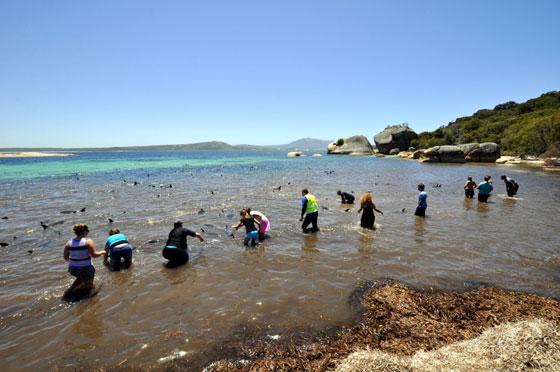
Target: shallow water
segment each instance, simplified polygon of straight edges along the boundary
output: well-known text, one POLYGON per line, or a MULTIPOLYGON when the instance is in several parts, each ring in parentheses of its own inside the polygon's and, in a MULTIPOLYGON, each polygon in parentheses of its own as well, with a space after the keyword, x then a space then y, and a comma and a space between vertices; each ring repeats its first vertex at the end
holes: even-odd
POLYGON ((208 354, 215 342, 245 324, 260 324, 273 336, 294 328, 319 329, 347 322, 353 314, 346 298, 361 280, 391 278, 419 286, 446 289, 460 289, 481 283, 560 298, 560 217, 560 174, 536 170, 493 165, 436 165, 391 158, 356 157, 286 158, 284 153, 144 152, 90 153, 69 158, 0 160, 0 218, 0 240, 10 245, 0 249, 0 358, 7 369, 115 367, 158 367, 170 357, 199 359, 208 354), (97 283, 103 285, 97 297, 74 304, 63 303, 59 298, 72 280, 62 257, 62 246, 71 235, 71 225, 80 221, 89 224, 92 239, 101 248, 110 227, 106 219, 111 218, 137 247, 133 269, 112 274, 103 266, 101 257, 95 260, 97 283), (206 243, 190 240, 191 263, 176 269, 165 269, 160 249, 174 221, 180 219, 193 230, 205 229, 206 243), (242 230, 229 237, 225 228, 237 221, 238 211, 246 205, 265 213, 271 221, 271 238, 256 249, 242 248, 242 230), (355 205, 347 213, 335 194, 338 188, 358 194, 371 189, 378 208, 386 214, 377 217, 377 231, 362 231, 355 205), (314 236, 300 233, 299 193, 304 186, 317 196, 320 207, 319 225, 322 231, 314 236), (462 184, 468 174, 479 180, 486 174, 494 176, 495 192, 487 206, 463 198, 462 184), (426 220, 414 218, 418 182, 427 184, 429 206, 426 220), (505 188, 498 177, 505 172, 520 184, 519 200, 504 199, 505 188), (43 230, 38 222, 42 220, 65 223, 43 230), (60 214, 64 210, 77 210, 86 206, 85 213, 60 214))

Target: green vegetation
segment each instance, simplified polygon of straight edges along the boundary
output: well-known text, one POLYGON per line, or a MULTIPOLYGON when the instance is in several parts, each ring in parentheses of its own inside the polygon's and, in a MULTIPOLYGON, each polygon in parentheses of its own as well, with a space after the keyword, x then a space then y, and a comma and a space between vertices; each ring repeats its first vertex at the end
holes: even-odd
POLYGON ((344 143, 345 142, 343 138, 339 138, 336 143, 337 146, 342 146, 344 143))
POLYGON ((539 155, 545 153, 550 156, 555 153, 559 146, 560 140, 560 91, 554 91, 543 94, 539 97, 520 104, 511 101, 498 105, 492 109, 483 109, 478 111, 471 116, 459 118, 445 126, 443 126, 432 132, 422 132, 417 140, 413 140, 412 146, 418 148, 426 148, 441 145, 478 142, 494 142, 500 145, 504 154, 518 154, 539 155))

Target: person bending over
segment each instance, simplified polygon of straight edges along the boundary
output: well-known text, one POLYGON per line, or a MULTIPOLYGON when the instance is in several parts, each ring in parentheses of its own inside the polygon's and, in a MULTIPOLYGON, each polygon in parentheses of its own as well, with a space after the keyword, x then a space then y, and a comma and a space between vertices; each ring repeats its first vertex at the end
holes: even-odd
POLYGON ((355 199, 355 196, 349 193, 338 190, 337 193, 341 198, 341 203, 344 204, 353 204, 355 199))
POLYGON ((181 220, 174 223, 174 227, 169 234, 167 242, 162 252, 163 257, 169 260, 167 264, 168 267, 176 267, 187 263, 189 259, 187 240, 187 236, 196 237, 201 242, 205 241, 202 235, 189 229, 183 227, 181 220))
POLYGON ((240 226, 245 226, 246 231, 246 235, 244 241, 244 245, 253 247, 257 245, 257 239, 259 235, 258 230, 255 224, 259 225, 259 222, 257 221, 251 216, 249 208, 243 208, 240 213, 241 218, 239 223, 231 227, 237 230, 240 226))
POLYGON ((303 221, 302 225, 302 229, 304 233, 320 231, 317 225, 318 215, 318 206, 316 197, 309 193, 308 189, 303 189, 302 192, 301 205, 302 203, 301 216, 300 221, 303 221), (308 224, 312 224, 312 228, 308 229, 308 224))
POLYGON ((122 263, 125 269, 129 268, 132 262, 132 256, 133 246, 129 243, 126 235, 122 234, 118 228, 112 228, 109 232, 109 236, 106 241, 105 246, 105 252, 104 263, 109 266, 112 271, 119 271, 122 263))

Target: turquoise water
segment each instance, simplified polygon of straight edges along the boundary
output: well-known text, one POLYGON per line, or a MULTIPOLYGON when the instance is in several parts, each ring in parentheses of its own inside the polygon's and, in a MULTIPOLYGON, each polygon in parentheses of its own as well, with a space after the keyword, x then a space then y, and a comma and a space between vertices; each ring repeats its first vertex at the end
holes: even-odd
POLYGON ((84 175, 93 173, 106 172, 140 170, 152 170, 169 168, 231 166, 238 165, 252 165, 264 162, 279 161, 286 157, 284 153, 261 153, 205 152, 179 152, 175 151, 161 152, 139 152, 78 152, 69 157, 37 158, 0 159, 0 180, 17 179, 26 179, 40 177, 47 177, 66 176, 79 174, 84 175))

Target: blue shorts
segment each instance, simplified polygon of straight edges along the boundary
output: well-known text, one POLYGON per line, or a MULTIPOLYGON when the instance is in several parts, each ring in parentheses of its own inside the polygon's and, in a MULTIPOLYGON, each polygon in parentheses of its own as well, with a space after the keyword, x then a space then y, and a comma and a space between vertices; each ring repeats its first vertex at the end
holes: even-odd
POLYGON ((109 251, 109 257, 113 260, 120 261, 122 257, 125 261, 133 259, 132 258, 132 247, 129 243, 127 246, 124 246, 120 248, 111 248, 109 251))
POLYGON ((256 230, 252 231, 247 233, 245 238, 248 239, 254 239, 258 238, 258 231, 256 230))

